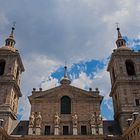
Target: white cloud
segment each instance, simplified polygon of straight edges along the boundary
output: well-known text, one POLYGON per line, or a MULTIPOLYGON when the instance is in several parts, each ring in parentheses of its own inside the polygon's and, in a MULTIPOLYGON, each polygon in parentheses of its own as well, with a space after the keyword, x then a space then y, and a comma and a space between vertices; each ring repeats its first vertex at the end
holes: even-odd
POLYGON ((79 73, 79 78, 73 79, 72 81, 72 85, 80 88, 84 89, 90 86, 92 82, 93 81, 89 78, 91 77, 88 77, 86 73, 81 71, 80 75, 79 73))
POLYGON ((106 15, 103 17, 103 21, 107 23, 108 24, 112 24, 112 25, 116 23, 117 21, 121 21, 121 24, 125 18, 126 19, 127 16, 129 16, 128 10, 126 9, 121 9, 123 10, 115 11, 116 12, 110 15, 106 15))
POLYGON ((25 94, 34 87, 38 87, 39 89, 41 82, 42 81, 43 81, 48 77, 60 66, 60 62, 59 61, 55 61, 47 57, 47 54, 46 56, 38 54, 31 54, 31 55, 27 57, 24 61, 25 67, 25 71, 23 76, 22 85, 23 90, 27 92, 23 94, 25 94))
POLYGON ((93 76, 88 76, 86 73, 81 70, 81 71, 78 78, 77 77, 73 75, 72 78, 73 78, 72 83, 72 85, 76 86, 83 89, 94 88, 92 89, 99 88, 100 92, 101 92, 100 94, 104 96, 106 100, 107 99, 109 98, 110 87, 111 89, 110 84, 110 79, 109 74, 106 69, 107 69, 107 66, 104 66, 103 69, 99 69, 97 66, 97 71, 92 73, 94 74, 93 75, 95 76, 91 77, 93 76))
POLYGON ((47 90, 55 87, 59 85, 59 83, 58 79, 52 77, 48 77, 48 78, 44 80, 41 82, 41 86, 43 90, 47 90))
POLYGON ((99 69, 94 75, 95 75, 93 79, 94 83, 93 84, 94 87, 98 87, 100 89, 101 95, 103 95, 106 99, 109 98, 109 93, 111 88, 110 85, 110 79, 109 74, 106 70, 106 65, 103 69, 99 69))

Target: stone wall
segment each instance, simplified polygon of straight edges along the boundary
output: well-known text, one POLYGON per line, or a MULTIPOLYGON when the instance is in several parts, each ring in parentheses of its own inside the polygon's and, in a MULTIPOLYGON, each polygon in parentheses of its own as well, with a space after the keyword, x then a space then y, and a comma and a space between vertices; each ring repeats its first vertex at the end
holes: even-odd
POLYGON ((31 112, 36 112, 41 114, 42 118, 41 131, 41 135, 44 135, 45 130, 45 126, 50 126, 51 131, 50 134, 53 135, 54 133, 54 129, 55 125, 54 122, 55 118, 54 118, 56 113, 58 113, 58 115, 60 118, 60 122, 59 126, 60 134, 61 136, 63 133, 63 126, 68 126, 70 136, 71 135, 73 134, 73 125, 72 116, 76 114, 78 118, 77 119, 77 134, 80 135, 81 133, 81 126, 86 126, 87 134, 91 135, 89 134, 93 133, 91 131, 90 120, 92 115, 96 113, 96 117, 97 119, 100 114, 100 104, 102 100, 102 96, 98 95, 100 94, 92 91, 87 91, 79 89, 70 85, 62 85, 60 86, 50 90, 46 91, 33 92, 32 96, 29 97, 31 104, 31 112), (71 100, 71 113, 67 114, 62 114, 61 111, 61 98, 64 96, 68 96, 71 100))
POLYGON ((0 128, 0 140, 8 140, 9 137, 6 132, 1 126, 0 128))
POLYGON ((120 137, 114 137, 100 136, 23 136, 21 137, 11 137, 7 140, 124 140, 120 137))

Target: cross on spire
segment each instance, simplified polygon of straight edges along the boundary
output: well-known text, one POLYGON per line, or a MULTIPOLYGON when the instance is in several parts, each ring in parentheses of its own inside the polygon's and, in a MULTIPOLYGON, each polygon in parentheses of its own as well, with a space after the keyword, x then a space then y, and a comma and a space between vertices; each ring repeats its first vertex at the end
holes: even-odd
POLYGON ((64 72, 64 78, 67 78, 67 62, 65 60, 64 72))
POLYGON ((14 33, 16 22, 14 20, 13 24, 12 29, 10 36, 10 37, 14 38, 14 33))

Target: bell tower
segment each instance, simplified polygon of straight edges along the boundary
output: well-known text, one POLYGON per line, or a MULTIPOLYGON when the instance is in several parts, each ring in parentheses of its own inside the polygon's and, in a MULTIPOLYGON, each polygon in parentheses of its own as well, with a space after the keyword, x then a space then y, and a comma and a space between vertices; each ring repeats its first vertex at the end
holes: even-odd
POLYGON ((135 52, 126 46, 125 40, 123 38, 120 31, 120 28, 117 28, 118 37, 116 42, 117 48, 118 49, 113 50, 107 70, 109 71, 111 80, 111 89, 110 96, 111 96, 113 100, 114 112, 114 118, 120 125, 122 132, 128 127, 127 120, 128 119, 132 117, 132 113, 133 113, 136 111, 138 111, 140 104, 140 52, 135 52))
POLYGON ((20 83, 21 75, 24 70, 24 66, 23 66, 21 58, 19 53, 17 49, 16 51, 15 45, 14 32, 15 28, 13 27, 12 26, 12 30, 9 36, 5 41, 5 45, 4 46, 0 48, 0 119, 2 119, 4 120, 3 125, 4 129, 9 133, 13 122, 15 120, 17 120, 17 115, 18 103, 19 97, 23 96, 22 95, 20 89, 20 83))

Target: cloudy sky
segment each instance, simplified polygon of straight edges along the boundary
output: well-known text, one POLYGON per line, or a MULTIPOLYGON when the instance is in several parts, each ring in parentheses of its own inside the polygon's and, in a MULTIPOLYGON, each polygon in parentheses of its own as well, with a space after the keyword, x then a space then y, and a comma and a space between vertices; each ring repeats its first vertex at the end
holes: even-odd
POLYGON ((116 30, 116 23, 119 23, 120 28, 123 35, 126 39, 128 46, 136 50, 140 47, 140 0, 65 0, 21 0, 23 1, 15 0, 0 0, 0 45, 3 46, 5 38, 9 35, 13 21, 16 21, 16 28, 15 33, 16 43, 16 47, 20 52, 25 67, 25 71, 22 77, 21 89, 24 96, 20 99, 19 118, 24 119, 28 119, 30 107, 27 96, 31 95, 32 88, 37 88, 41 87, 45 90, 59 85, 59 81, 63 76, 63 67, 66 60, 68 67, 68 73, 73 85, 88 90, 91 86, 94 90, 97 86, 101 93, 105 97, 101 107, 102 114, 105 119, 113 119, 113 113, 112 102, 109 97, 110 87, 109 73, 105 71, 109 60, 112 50, 116 48, 115 42, 117 37, 116 30))

